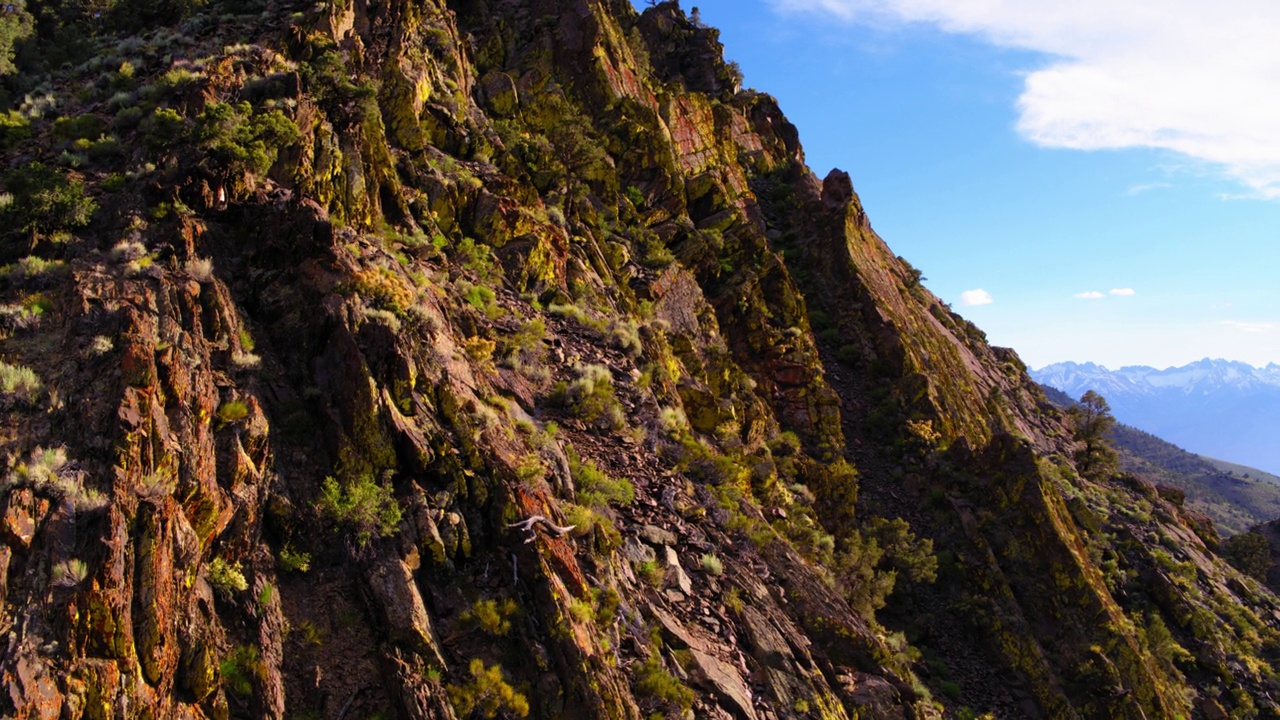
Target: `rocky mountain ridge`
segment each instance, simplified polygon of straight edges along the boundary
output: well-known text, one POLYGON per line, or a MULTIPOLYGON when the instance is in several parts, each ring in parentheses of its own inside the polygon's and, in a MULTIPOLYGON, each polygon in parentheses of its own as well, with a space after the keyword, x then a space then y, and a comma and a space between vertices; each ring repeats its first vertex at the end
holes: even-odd
POLYGON ((1082 477, 1073 459, 1080 443, 1016 358, 939 302, 875 233, 846 173, 811 174, 795 131, 768 94, 743 89, 715 34, 668 1, 639 12, 622 0, 289 4, 226 0, 112 6, 28 2, 34 35, 17 46, 0 146, 5 147, 0 255, 0 446, 4 459, 0 531, 0 714, 19 718, 552 717, 608 718, 1250 717, 1275 715, 1278 599, 1216 557, 1213 528, 1174 494, 1136 476, 1082 477))

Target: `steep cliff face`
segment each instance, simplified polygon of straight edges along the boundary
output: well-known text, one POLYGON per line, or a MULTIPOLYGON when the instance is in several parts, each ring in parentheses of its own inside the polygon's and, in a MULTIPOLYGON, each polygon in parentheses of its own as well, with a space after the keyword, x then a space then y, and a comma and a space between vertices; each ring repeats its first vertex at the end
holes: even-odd
POLYGON ((1221 717, 1273 713, 1276 598, 1214 557, 1216 539, 1170 495, 1133 476, 1090 482, 1075 472, 1071 434, 1016 359, 938 301, 874 233, 846 174, 811 175, 795 132, 769 95, 743 90, 712 29, 693 25, 672 1, 638 13, 625 1, 352 2, 301 6, 224 2, 134 37, 101 34, 3 124, 7 167, 0 328, 3 476, 0 576, 4 715, 16 717, 750 717, 1221 717))

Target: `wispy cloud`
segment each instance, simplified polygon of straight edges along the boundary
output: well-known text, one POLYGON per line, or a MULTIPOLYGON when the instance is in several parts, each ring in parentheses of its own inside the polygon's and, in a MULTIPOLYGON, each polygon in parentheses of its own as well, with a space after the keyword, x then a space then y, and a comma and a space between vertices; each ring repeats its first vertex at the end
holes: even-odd
POLYGON ((1274 322, 1254 322, 1230 320, 1220 322, 1222 325, 1242 332, 1253 334, 1273 333, 1280 330, 1280 323, 1274 322))
POLYGON ((1155 182, 1153 183, 1147 183, 1137 184, 1130 187, 1123 193, 1127 196, 1133 196, 1154 190, 1172 187, 1172 184, 1167 182, 1155 182))
POLYGON ((1027 72, 1019 102, 1017 128, 1023 136, 1042 146, 1090 150, 1142 147, 1164 149, 1225 169, 1256 196, 1280 197, 1280 138, 1273 130, 1280 125, 1280 93, 1276 92, 1276 71, 1280 64, 1280 4, 1261 0, 1223 0, 1217 4, 1196 0, 1170 0, 1160 3, 1083 0, 1067 3, 1032 3, 1021 0, 767 0, 782 12, 815 12, 849 22, 930 24, 948 32, 975 35, 995 45, 1039 52, 1051 59, 1046 66, 1027 72))
POLYGON ((1136 295, 1136 291, 1132 288, 1114 288, 1109 291, 1110 296, 1132 296, 1136 295))
POLYGON ((977 306, 990 304, 994 302, 992 295, 979 287, 978 289, 968 290, 961 293, 960 298, 961 304, 965 306, 977 306))
POLYGON ((1079 299, 1101 299, 1105 297, 1103 293, 1096 291, 1088 291, 1074 294, 1073 297, 1079 299))

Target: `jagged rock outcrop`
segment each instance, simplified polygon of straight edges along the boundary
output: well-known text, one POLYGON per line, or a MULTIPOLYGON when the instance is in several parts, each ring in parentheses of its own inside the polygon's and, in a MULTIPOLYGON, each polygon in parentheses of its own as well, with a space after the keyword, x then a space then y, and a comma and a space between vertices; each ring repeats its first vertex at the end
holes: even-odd
POLYGON ((797 133, 769 95, 742 89, 712 30, 693 24, 673 1, 638 12, 623 0, 356 1, 302 6, 231 1, 184 9, 145 33, 113 14, 119 35, 50 78, 61 116, 20 106, 3 125, 9 204, 0 272, 3 498, 0 508, 0 711, 11 717, 596 717, 685 716, 730 718, 1159 717, 1275 714, 1276 597, 1216 559, 1201 521, 1139 477, 1090 482, 1074 471, 1071 434, 1016 359, 938 301, 875 234, 845 173, 818 180, 805 165, 797 133))

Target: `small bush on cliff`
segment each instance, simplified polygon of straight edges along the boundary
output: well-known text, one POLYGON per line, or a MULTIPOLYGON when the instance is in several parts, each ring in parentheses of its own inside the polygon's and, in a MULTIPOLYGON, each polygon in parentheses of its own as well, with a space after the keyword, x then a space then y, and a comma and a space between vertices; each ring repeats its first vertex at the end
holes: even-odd
POLYGON ((238 400, 233 400, 222 404, 218 409, 217 413, 218 417, 225 425, 245 419, 248 415, 248 407, 245 402, 238 400))
POLYGON ((547 332, 546 323, 542 318, 538 317, 521 324, 519 328, 501 340, 499 353, 505 362, 514 365, 524 362, 540 362, 545 352, 543 345, 547 332))
POLYGON ((610 322, 607 327, 607 332, 613 345, 633 356, 637 356, 642 353, 643 347, 639 334, 640 325, 636 320, 629 318, 624 319, 616 319, 610 322))
POLYGON ((109 501, 102 492, 84 485, 84 474, 76 470, 69 462, 65 447, 42 448, 36 447, 25 462, 12 463, 12 470, 0 482, 0 494, 11 487, 28 487, 43 495, 55 498, 61 501, 70 500, 76 512, 95 512, 105 508, 109 501))
POLYGON ((229 563, 220 557, 214 557, 206 567, 208 581, 214 589, 227 594, 244 591, 249 587, 241 567, 238 563, 229 563))
POLYGON ((84 581, 88 573, 88 566, 84 560, 73 558, 57 564, 52 570, 52 580, 55 585, 62 587, 75 587, 84 581))
POLYGON ((233 174, 248 173, 256 175, 265 174, 275 162, 279 149, 295 144, 300 136, 297 126, 278 110, 256 114, 248 103, 243 102, 236 104, 214 102, 209 104, 194 123, 194 139, 197 145, 206 154, 203 163, 209 163, 211 170, 218 169, 233 174))
POLYGON ((255 679, 261 678, 264 673, 264 668, 257 648, 249 645, 235 647, 220 663, 219 668, 223 685, 227 689, 239 696, 249 696, 253 693, 255 679))
POLYGON ((897 570, 882 567, 882 561, 887 561, 885 550, 875 537, 854 530, 842 540, 840 550, 836 558, 837 565, 836 573, 845 592, 847 601, 863 618, 873 618, 875 611, 883 607, 889 595, 893 592, 898 576, 897 570))
POLYGON ((889 519, 875 518, 865 526, 864 532, 873 536, 884 550, 885 558, 893 570, 917 583, 931 583, 935 581, 938 564, 937 559, 933 552, 933 540, 926 538, 919 538, 912 532, 908 523, 900 518, 889 519))
POLYGON ((663 667, 656 651, 634 669, 635 686, 638 693, 661 701, 669 705, 677 706, 683 711, 688 711, 692 706, 694 693, 663 667))
POLYGON ((713 553, 708 553, 701 556, 701 568, 708 574, 714 576, 719 576, 723 574, 724 570, 723 562, 713 553))
POLYGON ((505 636, 511 629, 510 619, 519 612, 519 607, 513 599, 507 598, 500 602, 490 599, 477 600, 470 609, 461 614, 461 618, 463 622, 478 628, 489 635, 498 636, 505 636))
POLYGON ((644 207, 646 203, 646 198, 643 192, 634 185, 626 187, 624 193, 626 197, 636 209, 640 209, 644 207))
POLYGON ((322 486, 321 496, 317 503, 317 510, 323 516, 353 532, 359 546, 366 546, 374 536, 387 537, 394 533, 399 525, 402 514, 390 488, 374 480, 372 475, 364 474, 347 483, 340 483, 332 477, 326 477, 322 486))
POLYGON ((517 717, 527 717, 530 708, 526 696, 516 691, 503 677, 502 668, 498 665, 487 667, 481 659, 477 658, 470 662, 469 669, 472 679, 464 685, 447 685, 446 690, 449 700, 460 718, 479 717, 488 719, 498 717, 500 713, 508 713, 517 717))
POLYGON ((553 394, 553 399, 564 407, 573 415, 604 429, 613 430, 621 428, 625 421, 625 416, 615 394, 611 373, 607 367, 600 365, 575 365, 574 371, 577 377, 572 382, 562 382, 557 385, 553 394))
POLYGON ((311 556, 309 553, 294 550, 289 546, 285 546, 279 553, 277 565, 284 572, 306 573, 310 570, 311 556))
POLYGON ((656 233, 646 230, 638 233, 635 243, 637 256, 643 265, 650 268, 663 268, 675 261, 675 256, 656 233))
POLYGON ((347 287, 372 306, 390 311, 401 317, 414 302, 413 294, 396 273, 385 268, 371 268, 371 269, 357 272, 347 287))
POLYGON ((594 508, 603 508, 610 504, 628 505, 634 500, 635 494, 634 486, 625 478, 619 479, 612 478, 590 460, 583 461, 572 448, 567 448, 570 467, 577 491, 577 499, 581 504, 594 508))
POLYGON ((464 237, 453 247, 453 254, 455 261, 474 272, 479 280, 483 282, 491 281, 495 279, 497 269, 490 247, 478 243, 470 237, 464 237))
POLYGON ((16 397, 29 403, 34 401, 44 386, 34 371, 26 367, 13 365, 0 361, 0 393, 16 397))
POLYGON ((15 282, 34 280, 43 276, 50 276, 63 273, 66 268, 66 263, 55 260, 47 260, 33 255, 21 259, 14 263, 0 267, 0 278, 15 282))
POLYGON ((94 200, 85 196, 83 182, 69 179, 60 171, 37 162, 32 162, 4 174, 3 187, 8 196, 8 203, 0 203, 0 226, 10 231, 25 234, 32 238, 83 227, 88 224, 97 207, 94 200))

